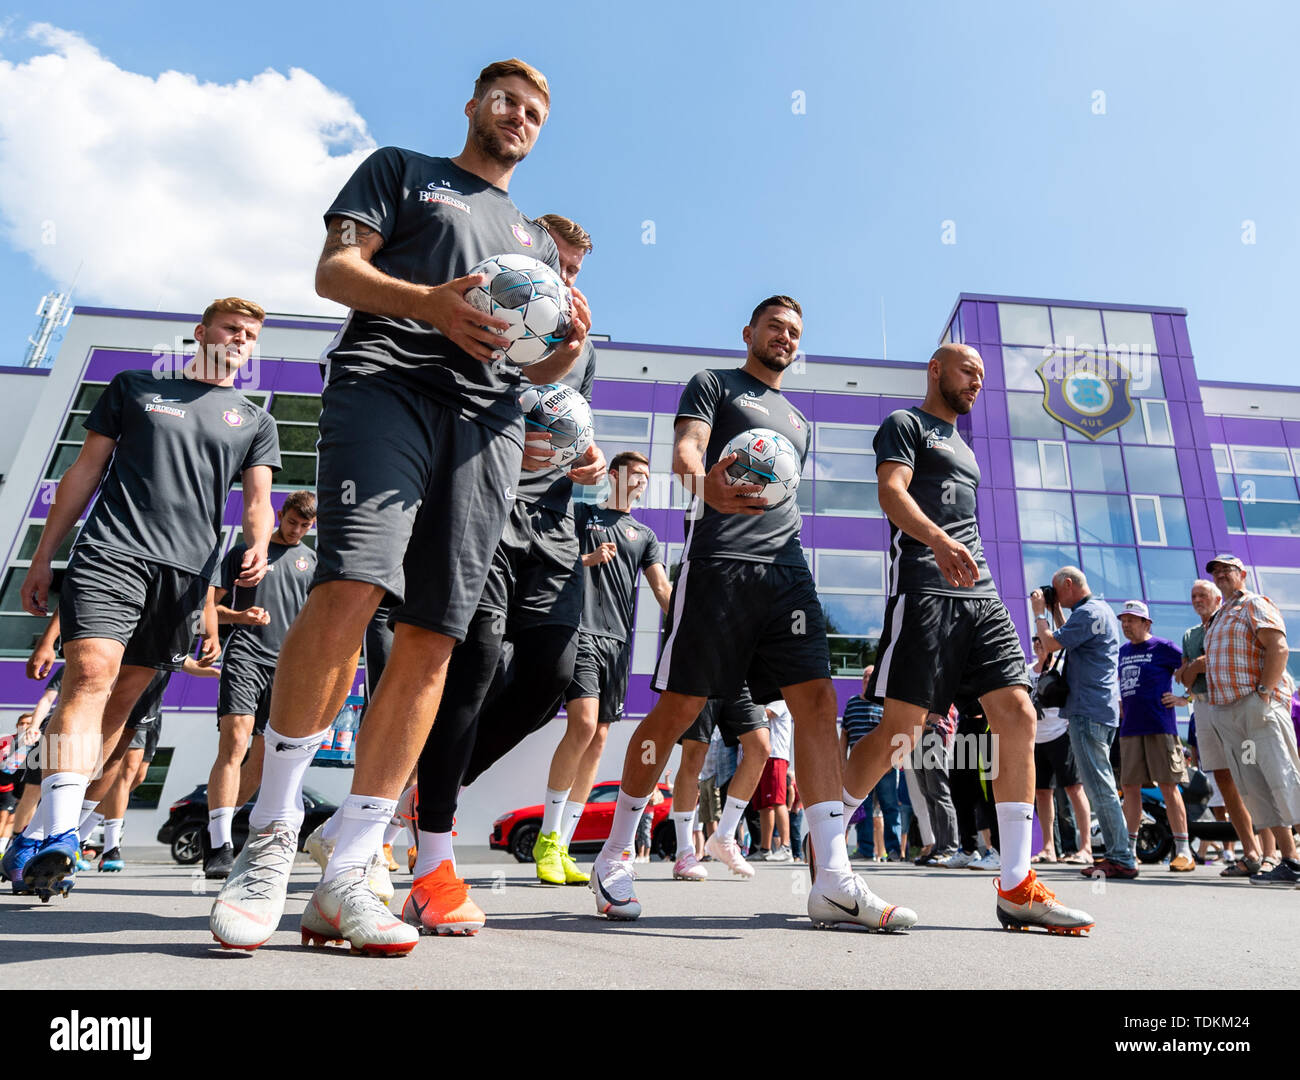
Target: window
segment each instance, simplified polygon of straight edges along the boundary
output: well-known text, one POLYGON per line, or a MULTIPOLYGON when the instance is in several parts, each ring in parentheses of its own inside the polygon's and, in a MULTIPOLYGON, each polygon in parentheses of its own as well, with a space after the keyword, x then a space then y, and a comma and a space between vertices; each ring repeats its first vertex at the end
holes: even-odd
POLYGON ((1086 547, 1082 548, 1083 556, 1082 566, 1092 591, 1101 597, 1117 604, 1142 595, 1141 583, 1135 548, 1128 547, 1086 547))
POLYGON ((1024 543, 1021 547, 1026 586, 1031 589, 1050 583, 1054 574, 1063 567, 1069 565, 1078 566, 1079 562, 1078 548, 1072 545, 1053 545, 1034 543, 1024 543))
POLYGON ((1191 584, 1198 577, 1196 561, 1190 551, 1143 549, 1139 550, 1145 594, 1147 601, 1176 604, 1187 603, 1191 584))
POLYGON ((651 441, 651 415, 647 413, 593 410, 593 420, 598 442, 603 446, 610 439, 641 443, 645 443, 651 441))
POLYGON ((1161 501, 1158 496, 1146 495, 1130 495, 1138 545, 1167 546, 1163 519, 1160 505, 1161 501))
POLYGON ((1233 445, 1229 447, 1234 473, 1256 473, 1278 475, 1293 475, 1291 457, 1287 450, 1278 448, 1254 447, 1233 445))
POLYGON ((1075 540, 1075 526, 1070 494, 1044 491, 1022 491, 1017 493, 1018 514, 1021 539, 1030 541, 1071 542, 1075 540))
POLYGON ((1093 309, 1066 307, 1052 307, 1050 311, 1053 335, 1053 340, 1060 345, 1067 345, 1067 339, 1071 339, 1076 347, 1100 347, 1104 338, 1100 311, 1093 309))
POLYGON ((1132 349, 1155 349, 1156 345, 1152 316, 1147 312, 1103 310, 1101 314, 1104 324, 1106 342, 1111 346, 1122 345, 1132 349))
POLYGON ((83 382, 74 399, 67 419, 56 443, 52 457, 44 478, 48 480, 59 480, 67 469, 76 459, 85 440, 86 432, 83 422, 106 389, 107 383, 83 382))
POLYGON ((873 440, 878 426, 822 423, 815 424, 816 447, 820 451, 837 451, 866 452, 874 455, 873 440))
MULTIPOLYGON (((1152 632, 1157 636, 1171 640, 1181 650, 1183 631, 1202 622, 1189 603, 1180 604, 1172 603, 1148 604, 1152 622, 1152 632)), ((1190 597, 1190 582, 1186 588, 1190 597)))
POLYGON ((1037 369, 1044 359, 1044 352, 1042 348, 1017 347, 1004 347, 1002 351, 1004 378, 1007 390, 1035 391, 1041 394, 1043 386, 1037 369))
POLYGON ((1069 489, 1070 483, 1066 445, 1063 441, 1039 441, 1038 448, 1043 486, 1048 488, 1069 489))
POLYGON ((1160 500, 1160 506, 1168 547, 1191 547, 1192 543, 1185 502, 1180 498, 1164 495, 1160 500))
POLYGON ((1015 484, 1017 488, 1039 488, 1043 486, 1041 457, 1037 442, 1018 440, 1011 440, 1015 484))
POLYGON ((1182 495, 1182 490, 1175 452, 1169 448, 1126 445, 1123 450, 1123 454, 1131 489, 1148 493, 1182 495))
POLYGON ((269 412, 275 421, 281 450, 282 468, 274 477, 273 486, 278 489, 314 488, 316 480, 316 444, 319 438, 319 420, 321 409, 320 395, 277 393, 272 396, 269 412))
POLYGON ((1280 607, 1291 607, 1300 608, 1300 569, 1284 567, 1256 567, 1256 573, 1260 591, 1280 607))
POLYGON ((1172 446, 1174 442, 1170 417, 1167 402, 1159 399, 1142 399, 1140 403, 1145 429, 1147 443, 1153 445, 1172 446))
POLYGON ((128 803, 128 809, 156 809, 159 804, 165 781, 173 756, 174 748, 158 746, 153 759, 149 764, 145 778, 141 784, 131 792, 128 803))
POLYGON ((1232 467, 1229 458, 1228 449, 1226 445, 1218 444, 1212 444, 1211 447, 1216 472, 1231 473, 1232 467))
POLYGON ((1062 439, 1062 425, 1046 412, 1041 394, 1008 393, 1006 397, 1008 409, 1010 433, 1013 437, 1038 439, 1042 438, 1058 440, 1062 439))
POLYGON ((1277 502, 1249 502, 1242 500, 1239 505, 1245 532, 1266 535, 1284 535, 1293 536, 1300 535, 1300 504, 1277 502))
POLYGON ((1128 487, 1125 476, 1119 448, 1091 443, 1071 443, 1068 447, 1070 470, 1075 490, 1126 492, 1128 487))
MULTIPOLYGON (((1235 479, 1236 491, 1243 502, 1270 501, 1297 502, 1297 488, 1293 477, 1268 474, 1257 474, 1237 473, 1235 479)), ((1231 492, 1228 497, 1234 497, 1231 492)))
POLYGON ((1122 495, 1094 495, 1078 494, 1074 498, 1079 541, 1086 543, 1095 543, 1121 545, 1130 545, 1134 543, 1131 509, 1128 498, 1122 495))
MULTIPOLYGON (((20 595, 21 585, 37 547, 45 522, 29 519, 23 529, 22 536, 13 560, 0 579, 0 656, 27 656, 47 624, 47 618, 28 615, 22 608, 20 595)), ((64 572, 74 544, 84 523, 78 521, 50 561, 53 574, 47 605, 51 611, 57 608, 64 572)), ((53 486, 44 488, 53 494, 53 486)))
POLYGON ((877 483, 843 481, 821 481, 816 484, 814 497, 816 513, 844 516, 883 517, 879 504, 877 483))
POLYGON ((860 675, 864 669, 867 655, 874 656, 882 630, 885 604, 885 557, 883 553, 852 550, 819 549, 815 554, 815 575, 818 591, 827 620, 828 642, 834 675, 860 675))
POLYGON ((1003 343, 1029 345, 1046 345, 1052 342, 1051 329, 1047 306, 1006 303, 998 303, 998 310, 1000 333, 1000 339, 1003 343))

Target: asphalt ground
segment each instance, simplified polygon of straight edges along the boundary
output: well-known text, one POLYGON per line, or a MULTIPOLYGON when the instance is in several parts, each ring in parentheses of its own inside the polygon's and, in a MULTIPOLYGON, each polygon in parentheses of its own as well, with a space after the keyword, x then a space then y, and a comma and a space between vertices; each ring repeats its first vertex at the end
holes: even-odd
MULTIPOLYGON (((910 932, 885 935, 850 929, 815 931, 806 917, 807 870, 799 864, 758 864, 754 881, 734 879, 713 862, 708 883, 673 882, 668 861, 637 866, 643 917, 634 923, 611 923, 597 915, 587 888, 541 886, 529 866, 481 849, 467 849, 460 867, 488 918, 486 929, 471 938, 425 938, 404 958, 361 958, 342 948, 305 948, 299 944, 298 921, 319 876, 315 864, 299 855, 281 928, 253 955, 220 949, 208 932, 208 912, 216 889, 192 868, 177 866, 158 849, 128 849, 126 870, 119 874, 81 873, 70 897, 48 902, 0 893, 0 989, 33 989, 789 988, 872 989, 1293 989, 1300 985, 1300 893, 1220 879, 1214 867, 1175 876, 1163 866, 1145 867, 1137 882, 1091 882, 1071 867, 1045 867, 1042 876, 1064 903, 1090 911, 1098 926, 1081 939, 1001 930, 994 915, 993 873, 858 863, 872 889, 888 901, 913 907, 921 920, 910 932)), ((394 875, 399 908, 411 880, 405 872, 394 875)))

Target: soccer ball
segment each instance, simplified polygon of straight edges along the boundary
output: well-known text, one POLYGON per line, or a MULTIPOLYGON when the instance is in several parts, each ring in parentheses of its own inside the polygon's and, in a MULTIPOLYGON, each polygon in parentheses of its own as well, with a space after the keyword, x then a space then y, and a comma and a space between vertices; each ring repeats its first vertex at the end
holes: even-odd
POLYGON ((531 257, 517 254, 502 254, 484 260, 470 269, 467 273, 486 275, 487 281, 466 291, 466 300, 483 312, 511 323, 511 328, 503 332, 505 359, 516 367, 522 368, 543 360, 568 336, 572 317, 572 302, 570 290, 551 267, 531 257))
POLYGON ((799 485, 801 466, 798 454, 787 438, 770 429, 756 428, 741 433, 729 440, 721 452, 721 458, 736 453, 738 458, 725 470, 729 484, 760 484, 765 489, 755 497, 767 500, 769 510, 781 505, 795 494, 799 485))
POLYGON ((519 396, 519 405, 525 416, 525 424, 528 429, 550 432, 550 460, 553 465, 567 465, 585 453, 594 440, 593 418, 588 404, 579 391, 563 384, 545 384, 527 387, 519 396))

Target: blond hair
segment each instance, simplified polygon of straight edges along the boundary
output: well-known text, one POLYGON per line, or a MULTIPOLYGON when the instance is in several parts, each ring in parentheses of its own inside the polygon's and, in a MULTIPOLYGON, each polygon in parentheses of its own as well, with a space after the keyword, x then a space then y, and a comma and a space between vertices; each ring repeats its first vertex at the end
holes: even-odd
POLYGON ((264 309, 254 302, 237 297, 228 297, 215 300, 205 309, 202 319, 202 324, 206 326, 210 325, 213 316, 219 313, 233 313, 248 316, 262 323, 265 319, 266 313, 264 309))
POLYGON ((483 68, 475 82, 474 91, 474 101, 481 101, 484 93, 491 84, 500 79, 511 76, 519 76, 534 86, 541 93, 549 107, 550 99, 549 87, 546 77, 535 67, 517 58, 495 62, 483 68))
POLYGON ((554 237, 558 237, 568 244, 585 252, 591 252, 593 248, 591 237, 585 229, 573 220, 558 214, 550 213, 535 219, 554 237))

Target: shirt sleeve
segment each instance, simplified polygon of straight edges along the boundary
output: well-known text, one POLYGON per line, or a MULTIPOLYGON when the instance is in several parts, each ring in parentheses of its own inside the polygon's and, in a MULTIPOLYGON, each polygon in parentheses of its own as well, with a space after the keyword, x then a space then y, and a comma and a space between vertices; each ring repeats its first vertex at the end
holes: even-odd
POLYGON ((259 408, 258 429, 241 466, 241 471, 260 465, 269 466, 273 472, 281 469, 281 460, 277 428, 274 421, 266 411, 259 408))
POLYGON ((1161 649, 1162 661, 1171 673, 1181 666, 1183 658, 1182 653, 1172 642, 1162 643, 1161 649))
POLYGON ((698 373, 688 382, 680 398, 675 420, 688 419, 699 419, 712 426, 716 416, 716 411, 722 395, 721 381, 715 372, 707 370, 698 373))
MULTIPOLYGON (((228 593, 232 593, 235 587, 235 579, 239 576, 237 568, 241 566, 243 555, 247 549, 246 545, 241 543, 233 547, 222 560, 218 580, 214 583, 228 593)), ((233 598, 227 595, 227 601, 233 598)))
POLYGON ((1074 610, 1063 626, 1056 630, 1054 635, 1060 644, 1067 649, 1075 648, 1082 644, 1093 635, 1092 625, 1095 614, 1080 607, 1074 610))
POLYGON ((83 421, 83 426, 87 429, 115 440, 121 437, 123 412, 127 397, 125 382, 128 372, 121 372, 113 378, 89 414, 83 421))
POLYGON ((586 364, 580 388, 580 392, 585 400, 590 403, 594 389, 596 350, 589 339, 584 344, 584 351, 579 362, 586 364))
POLYGON ((345 184, 324 216, 327 227, 331 218, 340 216, 353 219, 379 232, 386 243, 390 239, 396 225, 398 208, 401 202, 404 165, 402 150, 395 147, 385 147, 376 151, 360 165, 345 184))
POLYGON ((663 561, 661 546, 657 537, 652 531, 647 530, 648 538, 641 557, 640 567, 643 571, 663 561))
POLYGON ((882 422, 873 440, 877 469, 885 462, 898 462, 914 469, 916 460, 917 440, 919 428, 911 414, 904 410, 900 410, 893 413, 882 422))
POLYGON ((1285 624, 1278 609, 1269 598, 1261 595, 1255 595, 1244 605, 1246 615, 1253 631, 1257 632, 1262 629, 1273 629, 1280 630, 1285 634, 1285 624))

